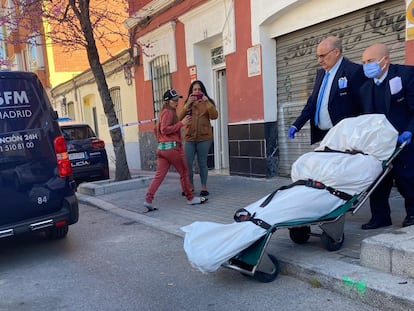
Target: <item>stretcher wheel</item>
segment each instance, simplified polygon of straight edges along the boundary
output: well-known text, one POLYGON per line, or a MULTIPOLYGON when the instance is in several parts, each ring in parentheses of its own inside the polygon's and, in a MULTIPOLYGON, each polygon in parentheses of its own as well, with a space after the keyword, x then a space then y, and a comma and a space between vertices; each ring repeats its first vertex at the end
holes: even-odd
POLYGON ((310 236, 311 230, 309 226, 302 226, 304 227, 299 227, 289 228, 289 233, 291 240, 297 244, 303 244, 307 242, 309 240, 310 236))
POLYGON ((267 273, 260 271, 256 271, 253 276, 253 278, 261 282, 266 283, 274 281, 279 273, 280 269, 280 266, 278 260, 273 255, 269 254, 267 254, 274 266, 272 273, 267 273))
POLYGON ((342 246, 344 241, 344 233, 342 236, 341 240, 338 242, 333 239, 324 232, 321 235, 321 241, 324 248, 329 251, 335 251, 339 250, 342 246))

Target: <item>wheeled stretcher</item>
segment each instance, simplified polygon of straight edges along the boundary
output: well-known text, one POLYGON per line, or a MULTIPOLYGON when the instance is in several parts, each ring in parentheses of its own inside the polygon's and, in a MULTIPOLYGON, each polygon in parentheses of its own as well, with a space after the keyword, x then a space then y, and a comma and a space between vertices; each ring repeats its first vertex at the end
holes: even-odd
MULTIPOLYGON (((271 282, 276 278, 280 270, 278 261, 276 257, 266 252, 267 246, 274 232, 279 229, 288 228, 290 239, 297 244, 303 244, 307 242, 311 236, 320 237, 322 245, 326 250, 331 251, 339 250, 342 246, 345 238, 344 231, 345 217, 346 213, 355 214, 363 205, 377 186, 390 171, 392 168, 392 160, 398 155, 405 145, 405 143, 396 148, 394 152, 390 158, 383 162, 383 171, 369 187, 369 188, 349 198, 349 200, 329 213, 315 220, 303 221, 287 221, 272 225, 254 219, 246 210, 242 209, 237 211, 234 217, 237 222, 246 221, 252 221, 266 228, 266 234, 247 248, 225 262, 221 266, 238 271, 243 274, 253 277, 262 282, 271 282), (312 226, 319 226, 322 233, 311 233, 312 226)), ((308 179, 309 186, 313 188, 314 181, 308 179)))
POLYGON ((276 230, 287 227, 292 241, 299 244, 306 243, 311 236, 319 236, 324 247, 331 252, 340 249, 344 241, 345 213, 355 214, 382 180, 392 168, 392 162, 404 146, 396 147, 398 133, 383 115, 375 114, 345 119, 330 130, 316 150, 303 155, 292 165, 291 175, 293 184, 281 187, 265 197, 236 212, 234 216, 235 223, 221 224, 209 222, 197 222, 181 228, 185 232, 184 249, 191 264, 202 272, 212 272, 221 267, 233 269, 263 282, 273 281, 279 273, 279 264, 275 256, 268 254, 266 250, 271 237, 276 230), (316 225, 321 229, 321 233, 311 233, 311 227, 316 225))

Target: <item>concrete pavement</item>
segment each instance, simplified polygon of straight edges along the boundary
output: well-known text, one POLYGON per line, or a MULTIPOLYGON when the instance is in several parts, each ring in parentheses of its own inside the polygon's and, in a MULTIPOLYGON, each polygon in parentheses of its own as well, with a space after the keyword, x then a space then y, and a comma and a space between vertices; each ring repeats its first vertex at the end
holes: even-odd
MULTIPOLYGON (((345 224, 345 240, 341 250, 329 252, 321 246, 320 238, 313 237, 305 244, 299 245, 292 242, 286 229, 277 230, 272 237, 266 252, 273 254, 280 262, 282 272, 307 281, 314 285, 332 289, 345 295, 362 301, 383 310, 414 310, 414 266, 414 227, 400 228, 405 215, 402 198, 394 190, 391 197, 393 226, 374 230, 365 231, 360 229, 361 225, 370 219, 369 204, 364 205, 356 215, 347 214, 345 224)), ((209 172, 209 201, 202 205, 189 206, 181 195, 181 189, 178 174, 170 172, 158 191, 153 203, 160 210, 146 214, 143 205, 147 188, 154 172, 133 172, 133 180, 119 184, 109 181, 80 184, 78 191, 78 198, 81 203, 89 204, 127 218, 182 237, 185 235, 179 228, 195 221, 211 221, 221 223, 232 223, 235 211, 263 197, 280 186, 290 184, 290 179, 282 177, 267 179, 261 179, 222 175, 209 172)), ((238 272, 221 268, 215 273, 236 273, 238 272)), ((196 194, 200 191, 198 178, 195 178, 196 194)), ((311 229, 320 233, 318 225, 311 229)))

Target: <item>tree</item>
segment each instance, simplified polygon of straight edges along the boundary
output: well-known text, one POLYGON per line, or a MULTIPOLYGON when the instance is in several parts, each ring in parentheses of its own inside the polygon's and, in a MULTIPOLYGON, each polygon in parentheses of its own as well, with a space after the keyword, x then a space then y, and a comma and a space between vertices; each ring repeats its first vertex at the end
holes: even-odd
POLYGON ((69 52, 81 49, 86 51, 89 64, 96 82, 107 120, 114 149, 116 166, 115 181, 126 180, 131 178, 126 158, 125 145, 115 112, 98 50, 98 45, 110 54, 111 46, 122 40, 128 42, 128 34, 122 27, 122 22, 128 17, 126 8, 128 2, 120 0, 93 0, 91 4, 90 0, 52 0, 48 1, 36 0, 13 0, 9 6, 3 10, 0 20, 0 25, 5 26, 9 35, 2 39, 9 44, 24 44, 33 38, 44 37, 44 44, 49 38, 52 43, 62 47, 64 52, 69 52), (44 29, 43 24, 48 25, 46 32, 44 29))

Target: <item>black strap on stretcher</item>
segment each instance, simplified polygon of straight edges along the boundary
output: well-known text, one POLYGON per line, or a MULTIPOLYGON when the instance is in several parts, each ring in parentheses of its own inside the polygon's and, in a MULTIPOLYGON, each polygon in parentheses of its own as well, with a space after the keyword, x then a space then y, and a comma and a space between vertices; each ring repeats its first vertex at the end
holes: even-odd
MULTIPOLYGON (((264 207, 268 205, 272 200, 275 194, 279 191, 288 189, 298 185, 301 185, 317 189, 329 191, 331 194, 336 196, 343 200, 347 201, 352 200, 353 196, 349 194, 333 188, 334 187, 327 186, 321 182, 311 179, 306 180, 299 180, 291 184, 283 186, 277 189, 267 196, 263 202, 261 203, 260 207, 264 207)), ((272 226, 260 219, 254 218, 256 213, 252 215, 245 209, 239 209, 234 216, 235 221, 239 222, 242 221, 250 221, 268 231, 272 226)), ((341 151, 335 150, 325 147, 325 150, 319 150, 316 152, 333 152, 351 154, 365 154, 358 150, 351 150, 341 151)))
POLYGON ((327 186, 321 182, 313 180, 314 179, 309 179, 307 180, 298 180, 295 182, 289 185, 283 186, 277 189, 267 196, 265 200, 261 203, 260 207, 264 207, 270 203, 276 193, 281 190, 285 190, 293 187, 298 185, 302 185, 313 188, 322 190, 326 190, 330 192, 331 194, 336 196, 343 200, 347 201, 350 200, 353 196, 349 194, 333 188, 334 187, 327 186))
POLYGON ((242 208, 235 212, 234 219, 237 222, 241 222, 250 221, 266 230, 269 230, 272 226, 261 219, 255 218, 256 213, 252 213, 254 214, 252 216, 246 209, 242 208))
MULTIPOLYGON (((266 199, 261 203, 260 207, 264 207, 268 205, 271 201, 276 193, 281 190, 285 190, 293 187, 298 185, 302 185, 313 188, 323 190, 328 190, 331 194, 336 196, 343 200, 347 201, 352 200, 353 196, 341 191, 325 185, 323 183, 310 179, 306 180, 299 180, 291 184, 283 186, 274 191, 266 197, 266 199)), ((272 226, 264 221, 255 217, 255 212, 252 216, 246 209, 241 209, 236 212, 234 217, 235 221, 239 222, 244 221, 250 221, 268 231, 272 226)))

